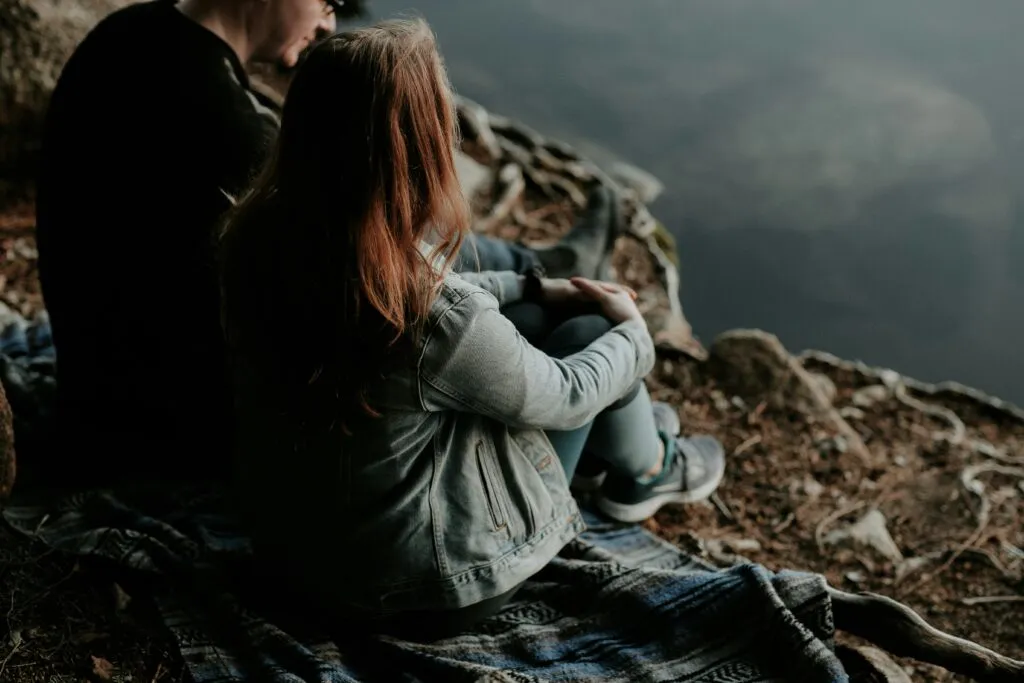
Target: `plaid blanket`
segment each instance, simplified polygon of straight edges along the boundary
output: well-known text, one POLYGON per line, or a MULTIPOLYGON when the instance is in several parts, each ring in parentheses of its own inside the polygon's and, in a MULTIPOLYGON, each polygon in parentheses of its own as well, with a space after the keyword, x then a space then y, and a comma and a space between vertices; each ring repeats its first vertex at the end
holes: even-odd
MULTIPOLYGON (((83 492, 57 501, 19 501, 2 513, 12 527, 61 551, 100 558, 149 577, 160 614, 179 645, 189 671, 197 683, 214 683, 256 680, 345 682, 366 681, 538 682, 543 681, 659 681, 737 683, 777 681, 842 682, 849 680, 834 652, 832 616, 823 578, 813 574, 769 571, 752 563, 718 571, 637 526, 613 525, 587 514, 589 529, 520 591, 514 601, 471 633, 427 645, 322 626, 291 613, 266 609, 256 593, 272 594, 277 586, 253 586, 248 540, 228 513, 223 492, 200 488, 137 487, 131 490, 83 492)), ((23 362, 20 368, 30 376, 32 364, 23 362)))

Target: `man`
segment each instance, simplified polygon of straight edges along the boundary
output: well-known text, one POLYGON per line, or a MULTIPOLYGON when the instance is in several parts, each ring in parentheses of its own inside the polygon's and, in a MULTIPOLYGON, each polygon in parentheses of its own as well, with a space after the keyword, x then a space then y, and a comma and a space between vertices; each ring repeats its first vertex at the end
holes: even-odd
MULTIPOLYGON (((213 228, 262 163, 277 132, 277 116, 271 103, 251 90, 245 65, 262 62, 294 67, 302 51, 321 33, 334 32, 341 0, 153 0, 114 12, 89 33, 66 65, 53 95, 45 130, 37 200, 39 269, 58 354, 59 461, 47 465, 50 474, 77 484, 105 483, 122 478, 151 477, 220 478, 229 472, 229 397, 219 321, 218 288, 212 246, 213 228)), ((481 269, 527 268, 538 259, 527 250, 484 240, 481 245, 481 269)), ((607 241, 607 230, 591 221, 576 234, 607 241)), ((607 199, 594 211, 607 217, 610 213, 607 199)), ((282 324, 288 324, 288 311, 280 311, 282 324)), ((476 264, 463 254, 463 267, 476 264)))

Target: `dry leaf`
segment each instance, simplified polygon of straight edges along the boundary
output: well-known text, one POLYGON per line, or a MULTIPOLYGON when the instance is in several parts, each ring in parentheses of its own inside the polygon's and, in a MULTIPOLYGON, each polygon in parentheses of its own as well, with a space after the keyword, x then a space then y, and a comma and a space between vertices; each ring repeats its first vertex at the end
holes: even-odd
POLYGON ((101 657, 91 656, 93 666, 92 667, 92 673, 98 680, 105 681, 111 681, 114 671, 114 666, 107 660, 101 657))

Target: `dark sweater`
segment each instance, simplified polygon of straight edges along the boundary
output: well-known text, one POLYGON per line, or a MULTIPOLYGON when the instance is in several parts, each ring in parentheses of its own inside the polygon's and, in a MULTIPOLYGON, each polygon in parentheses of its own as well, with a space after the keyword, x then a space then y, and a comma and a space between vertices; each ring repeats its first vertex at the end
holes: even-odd
POLYGON ((218 289, 213 259, 213 230, 229 204, 225 194, 242 192, 264 158, 276 133, 276 118, 251 92, 242 64, 227 43, 178 12, 172 0, 157 0, 119 10, 102 21, 79 46, 61 74, 47 117, 37 201, 39 265, 44 297, 51 317, 58 357, 59 415, 63 443, 56 469, 67 477, 105 480, 121 476, 223 476, 229 465, 230 398, 219 318, 218 289))

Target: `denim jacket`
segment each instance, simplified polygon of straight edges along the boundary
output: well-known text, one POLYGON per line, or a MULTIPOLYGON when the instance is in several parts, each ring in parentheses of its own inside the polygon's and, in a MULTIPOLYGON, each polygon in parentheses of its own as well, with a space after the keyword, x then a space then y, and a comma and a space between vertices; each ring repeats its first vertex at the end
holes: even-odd
POLYGON ((528 344, 498 308, 522 297, 522 281, 513 273, 448 274, 430 311, 414 357, 386 374, 371 398, 381 417, 367 420, 355 439, 328 438, 296 450, 294 436, 281 428, 271 411, 260 409, 259 386, 242 382, 236 393, 240 418, 240 491, 257 549, 274 556, 278 568, 322 604, 381 616, 400 611, 459 608, 507 592, 538 571, 584 528, 558 458, 543 430, 567 430, 582 426, 619 398, 654 366, 654 347, 642 322, 622 323, 578 353, 558 361, 528 344))

